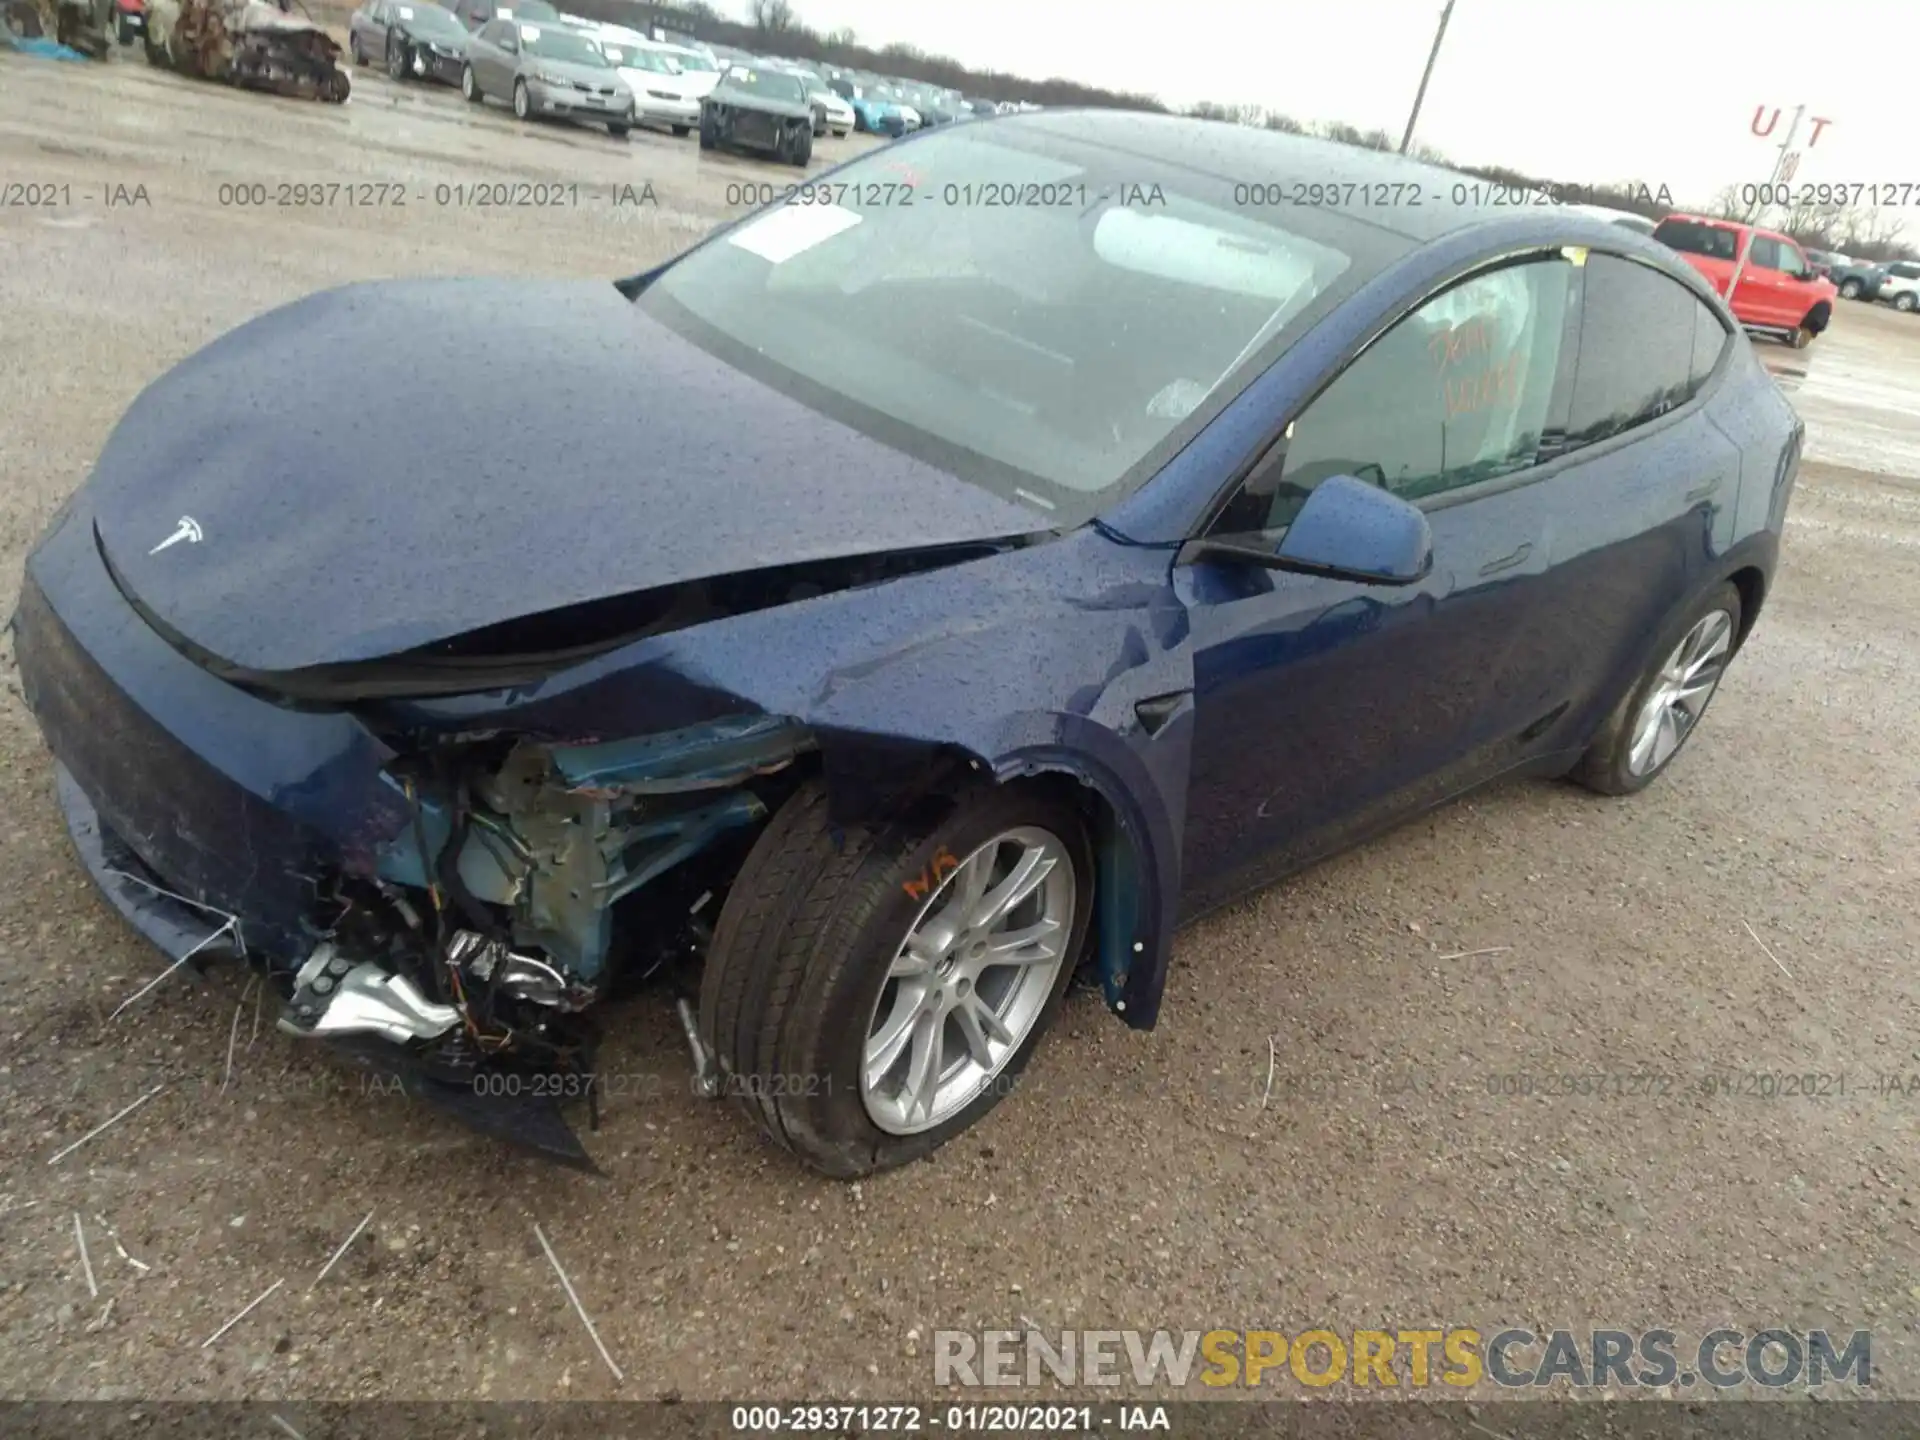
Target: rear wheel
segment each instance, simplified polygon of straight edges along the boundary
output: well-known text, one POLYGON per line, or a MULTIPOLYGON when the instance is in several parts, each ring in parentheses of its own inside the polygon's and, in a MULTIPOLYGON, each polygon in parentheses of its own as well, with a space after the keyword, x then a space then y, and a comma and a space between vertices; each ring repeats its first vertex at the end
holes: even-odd
POLYGON ((689 132, 690 127, 682 124, 676 124, 671 127, 671 133, 677 138, 684 138, 689 132))
POLYGON ((619 139, 626 139, 631 128, 627 123, 609 122, 607 127, 610 135, 619 139))
POLYGON ((720 1064, 723 1090, 739 1099, 768 1136, 830 1176, 856 1177, 918 1159, 971 1126, 1012 1089, 1059 1005, 1085 937, 1091 906, 1091 859, 1080 818, 1069 804, 1037 788, 990 789, 943 800, 911 819, 873 827, 836 827, 829 819, 824 788, 816 781, 796 792, 765 830, 729 890, 707 959, 700 1004, 703 1040, 720 1064))
POLYGON ((1894 308, 1903 312, 1913 312, 1920 303, 1920 299, 1913 291, 1905 291, 1896 295, 1893 301, 1894 308))
POLYGON ((699 147, 704 150, 714 150, 717 145, 717 135, 715 127, 711 119, 703 115, 699 125, 699 147))
POLYGON ((1602 794, 1625 795, 1644 789, 1665 769, 1697 727, 1732 657, 1740 628, 1743 607, 1738 589, 1727 582, 1679 614, 1664 631, 1655 663, 1620 702, 1572 773, 1573 779, 1602 794))
POLYGON ((1858 298, 1862 290, 1862 284, 1856 279, 1847 279, 1840 284, 1838 293, 1844 298, 1852 300, 1858 298))

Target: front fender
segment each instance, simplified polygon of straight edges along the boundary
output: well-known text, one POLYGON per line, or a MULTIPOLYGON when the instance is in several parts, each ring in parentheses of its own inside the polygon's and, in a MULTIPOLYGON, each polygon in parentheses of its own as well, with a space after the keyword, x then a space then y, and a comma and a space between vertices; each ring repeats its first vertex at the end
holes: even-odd
POLYGON ((916 767, 925 776, 938 755, 966 756, 1001 783, 1044 772, 1072 777, 1095 797, 1099 902, 1097 952, 1109 1004, 1135 1027, 1154 1024, 1178 905, 1193 677, 1186 611, 1170 585, 1170 552, 1122 544, 1089 526, 1059 538, 942 569, 722 619, 640 642, 528 688, 511 698, 474 696, 412 703, 404 721, 466 732, 506 729, 548 740, 577 743, 659 732, 727 715, 759 712, 795 718, 815 730, 826 756, 830 796, 841 776, 853 791, 882 771, 916 767))

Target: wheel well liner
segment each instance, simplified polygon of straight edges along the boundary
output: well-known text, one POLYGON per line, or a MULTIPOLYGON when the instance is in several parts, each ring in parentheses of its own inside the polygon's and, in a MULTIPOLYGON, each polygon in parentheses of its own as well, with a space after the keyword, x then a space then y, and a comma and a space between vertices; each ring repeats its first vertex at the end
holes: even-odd
POLYGON ((1765 578, 1759 567, 1747 566, 1732 573, 1728 578, 1740 595, 1741 605, 1740 627, 1735 642, 1736 652, 1750 633, 1758 617, 1765 595, 1765 578))

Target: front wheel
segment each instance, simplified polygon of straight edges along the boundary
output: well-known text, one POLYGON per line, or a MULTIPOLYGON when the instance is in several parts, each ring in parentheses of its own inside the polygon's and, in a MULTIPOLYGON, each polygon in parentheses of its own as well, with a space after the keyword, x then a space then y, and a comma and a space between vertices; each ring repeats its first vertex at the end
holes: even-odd
POLYGON ((689 132, 690 127, 686 125, 680 125, 678 124, 671 127, 671 132, 674 137, 679 138, 684 138, 689 132))
POLYGON ((479 104, 483 102, 483 94, 470 64, 463 68, 461 84, 462 93, 469 102, 479 104))
POLYGON ((390 39, 387 46, 387 72, 392 80, 398 82, 404 80, 408 69, 408 59, 405 46, 396 41, 390 39))
POLYGON ((1092 900, 1092 863, 1080 815, 1060 797, 1036 788, 988 789, 945 800, 913 818, 875 827, 837 827, 829 818, 824 787, 815 781, 794 794, 764 831, 729 890, 706 962, 700 1009, 703 1042, 720 1064, 722 1091, 738 1098, 767 1134, 823 1174, 853 1178, 921 1158, 977 1122, 1012 1090, 1060 1004, 1086 936, 1092 900))
POLYGON ((1797 349, 1805 349, 1810 347, 1816 333, 1809 327, 1804 324, 1795 328, 1789 339, 1791 347, 1797 349))
POLYGON ((714 150, 717 146, 717 134, 713 121, 703 116, 699 125, 699 145, 702 150, 714 150))
POLYGON ((525 80, 515 79, 512 95, 512 106, 515 117, 523 121, 528 119, 531 113, 530 95, 525 80))
POLYGON ((1602 794, 1625 795, 1643 790, 1664 771, 1696 728, 1715 692, 1734 653, 1743 613, 1739 589, 1727 582, 1682 612, 1668 625, 1655 651, 1655 665, 1640 678, 1610 716, 1571 775, 1580 783, 1602 794))
POLYGON ((610 135, 617 139, 626 139, 629 134, 631 128, 629 124, 616 122, 609 122, 607 128, 610 135))

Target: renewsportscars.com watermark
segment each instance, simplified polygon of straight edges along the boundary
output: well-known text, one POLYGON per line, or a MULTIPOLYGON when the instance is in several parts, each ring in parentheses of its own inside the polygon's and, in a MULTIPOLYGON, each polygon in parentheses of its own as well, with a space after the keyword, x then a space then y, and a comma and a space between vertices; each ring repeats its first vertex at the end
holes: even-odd
POLYGON ((1442 1394, 1484 1386, 1532 1390, 1551 1387, 1648 1389, 1755 1386, 1774 1389, 1842 1384, 1863 1389, 1872 1387, 1872 1332, 1856 1330, 1838 1341, 1825 1330, 1717 1328, 1689 1342, 1667 1329, 1495 1330, 1461 1327, 1393 1329, 1216 1330, 936 1330, 933 1335, 934 1382, 941 1387, 1036 1387, 1050 1379, 1062 1385, 1186 1388, 1192 1381, 1211 1388, 1351 1387, 1373 1389, 1442 1387, 1442 1394))

